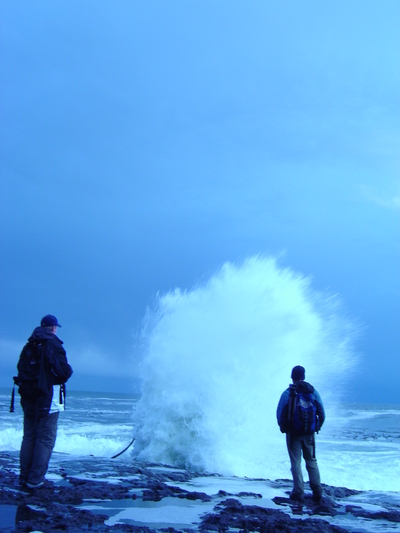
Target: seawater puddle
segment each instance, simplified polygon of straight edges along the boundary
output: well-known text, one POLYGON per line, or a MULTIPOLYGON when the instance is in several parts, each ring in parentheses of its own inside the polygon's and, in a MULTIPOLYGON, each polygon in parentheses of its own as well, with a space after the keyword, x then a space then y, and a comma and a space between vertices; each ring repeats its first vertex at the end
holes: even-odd
POLYGON ((189 501, 171 497, 167 497, 158 502, 128 499, 86 504, 81 505, 77 508, 90 511, 95 514, 105 514, 109 516, 109 519, 105 521, 105 525, 112 526, 118 524, 123 524, 161 528, 162 527, 173 527, 178 528, 198 524, 201 520, 202 515, 212 512, 215 505, 213 502, 198 502, 194 503, 189 501))
POLYGON ((386 520, 376 519, 371 519, 356 517, 349 513, 341 515, 337 515, 336 517, 324 516, 323 518, 332 525, 339 526, 347 530, 351 533, 372 533, 395 532, 400 532, 400 524, 396 523, 390 523, 386 520))
POLYGON ((1 533, 6 533, 15 531, 15 528, 21 523, 30 520, 45 510, 41 507, 36 505, 31 504, 27 505, 27 504, 16 505, 0 504, 1 530, 0 528, 1 533))
POLYGON ((176 486, 184 490, 203 492, 210 496, 216 496, 221 490, 236 497, 240 493, 252 493, 257 502, 262 501, 255 496, 260 495, 262 499, 270 502, 269 508, 280 508, 271 501, 275 496, 287 497, 285 490, 276 488, 270 486, 267 480, 255 480, 232 477, 201 477, 201 476, 186 482, 165 482, 171 486, 176 486))
POLYGON ((16 520, 17 506, 13 505, 0 505, 1 523, 1 531, 6 533, 15 529, 16 520))
POLYGON ((95 474, 89 475, 85 473, 86 474, 79 474, 72 476, 75 480, 76 479, 87 481, 87 480, 100 482, 104 482, 117 485, 122 483, 130 479, 136 479, 135 477, 125 478, 123 480, 119 477, 115 476, 111 476, 107 477, 104 473, 99 474, 95 474))

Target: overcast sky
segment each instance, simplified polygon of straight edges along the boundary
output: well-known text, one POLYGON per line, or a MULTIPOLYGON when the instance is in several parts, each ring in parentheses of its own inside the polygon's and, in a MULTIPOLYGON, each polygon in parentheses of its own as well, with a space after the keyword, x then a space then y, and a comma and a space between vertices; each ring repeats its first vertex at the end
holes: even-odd
POLYGON ((352 401, 399 402, 398 387, 400 344, 400 221, 400 2, 348 1, 167 0, 64 0, 5 0, 0 3, 1 143, 1 257, 0 386, 10 386, 21 347, 45 313, 55 314, 63 326, 59 333, 75 371, 70 387, 77 389, 129 391, 132 383, 135 336, 156 295, 178 287, 187 290, 229 261, 236 263, 256 254, 281 257, 280 263, 312 279, 314 289, 339 294, 345 312, 362 326, 355 348, 360 356, 360 365, 352 386, 352 401))

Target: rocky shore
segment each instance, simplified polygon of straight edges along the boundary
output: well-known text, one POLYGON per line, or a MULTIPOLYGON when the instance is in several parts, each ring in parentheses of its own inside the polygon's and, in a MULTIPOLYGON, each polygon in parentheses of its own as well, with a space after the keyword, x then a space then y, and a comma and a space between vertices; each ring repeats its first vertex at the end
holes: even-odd
POLYGON ((316 532, 373 531, 371 524, 379 524, 380 531, 395 531, 400 521, 400 509, 397 500, 382 502, 375 506, 362 504, 365 494, 344 488, 324 486, 325 494, 322 502, 317 506, 310 497, 301 503, 293 502, 288 497, 291 487, 291 480, 255 480, 269 488, 271 499, 255 492, 229 492, 225 490, 205 491, 195 490, 195 480, 208 478, 214 487, 218 487, 218 480, 225 478, 213 475, 197 474, 161 465, 152 465, 135 462, 128 457, 122 460, 110 460, 95 458, 71 459, 67 456, 57 458, 44 485, 34 490, 22 489, 18 483, 18 458, 15 452, 1 452, 0 457, 0 529, 2 533, 38 532, 49 533, 62 532, 79 533, 90 531, 95 533, 158 532, 251 532, 312 533, 316 532))

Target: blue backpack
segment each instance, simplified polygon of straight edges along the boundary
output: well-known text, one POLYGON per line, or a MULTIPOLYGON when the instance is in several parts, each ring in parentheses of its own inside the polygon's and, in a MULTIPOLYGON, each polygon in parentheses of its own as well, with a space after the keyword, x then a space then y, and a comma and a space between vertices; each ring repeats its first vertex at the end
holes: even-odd
POLYGON ((289 415, 289 419, 292 423, 293 430, 299 435, 306 435, 313 434, 316 429, 316 410, 315 401, 312 393, 302 392, 298 392, 295 387, 290 387, 289 415))

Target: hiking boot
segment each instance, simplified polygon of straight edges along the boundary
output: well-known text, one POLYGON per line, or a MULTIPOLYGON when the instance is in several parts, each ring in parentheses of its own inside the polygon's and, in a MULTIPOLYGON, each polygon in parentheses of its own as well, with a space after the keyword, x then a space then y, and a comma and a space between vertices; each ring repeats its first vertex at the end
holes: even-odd
POLYGON ((322 493, 313 493, 313 494, 312 498, 315 503, 321 503, 322 501, 322 493))
POLYGON ((298 493, 296 493, 292 492, 289 497, 290 497, 291 500, 301 502, 304 500, 304 494, 298 493))
POLYGON ((36 484, 34 484, 27 482, 26 485, 29 489, 35 489, 41 487, 39 486, 43 486, 44 482, 42 481, 36 484))

